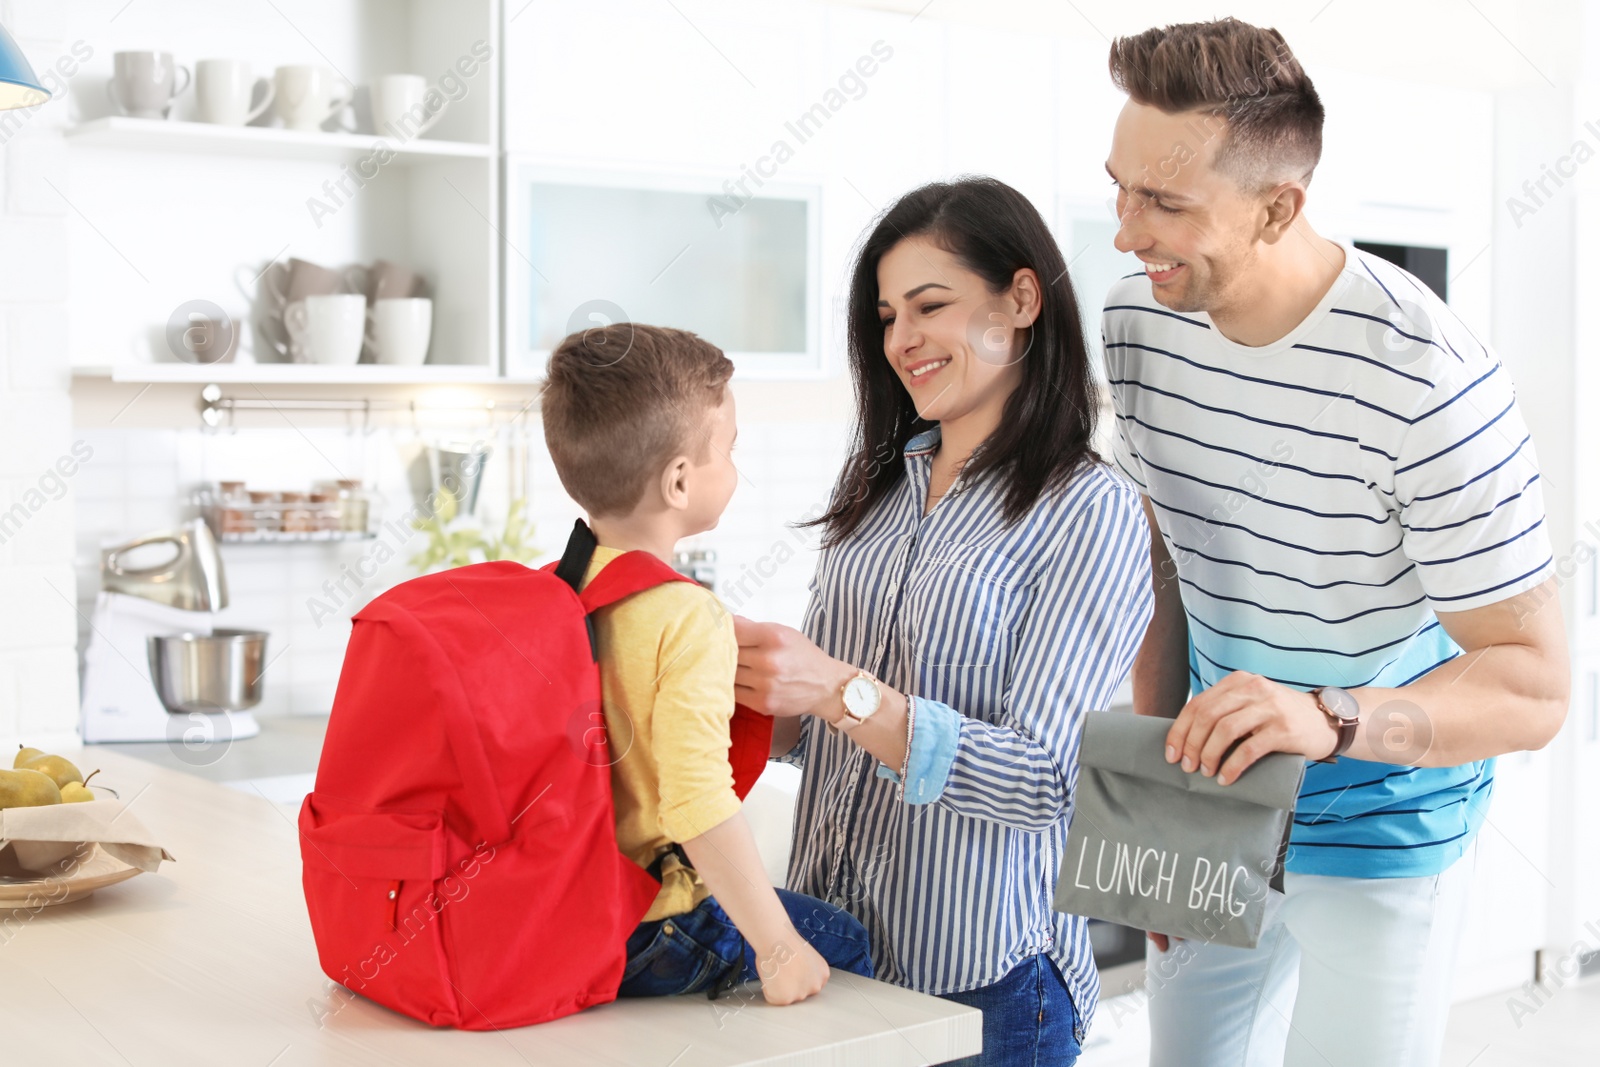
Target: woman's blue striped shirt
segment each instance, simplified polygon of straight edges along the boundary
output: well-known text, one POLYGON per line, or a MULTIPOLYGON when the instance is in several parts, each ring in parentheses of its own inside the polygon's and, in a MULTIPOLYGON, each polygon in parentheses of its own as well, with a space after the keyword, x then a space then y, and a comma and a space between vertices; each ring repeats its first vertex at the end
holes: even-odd
POLYGON ((869 928, 879 978, 931 994, 965 991, 995 982, 1026 957, 1047 951, 1065 976, 1086 1031, 1099 988, 1084 918, 1054 913, 1051 901, 1068 827, 1084 715, 1105 709, 1129 671, 1152 612, 1148 528, 1137 491, 1101 463, 1086 466, 1061 488, 1047 491, 1020 521, 1008 527, 1002 517, 1003 482, 990 475, 961 481, 924 517, 932 460, 940 439, 937 426, 906 444, 906 473, 851 537, 821 554, 803 628, 830 655, 867 670, 913 699, 914 722, 905 780, 816 718, 806 719, 800 742, 785 759, 803 766, 788 886, 846 907, 869 928))

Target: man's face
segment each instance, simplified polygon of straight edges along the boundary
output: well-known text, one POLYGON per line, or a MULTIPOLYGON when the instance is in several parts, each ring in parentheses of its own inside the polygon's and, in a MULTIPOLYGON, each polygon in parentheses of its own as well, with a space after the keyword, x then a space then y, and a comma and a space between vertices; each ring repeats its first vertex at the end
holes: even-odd
POLYGON ((1226 136, 1223 120, 1198 112, 1171 114, 1128 100, 1116 124, 1107 168, 1117 186, 1117 208, 1120 224, 1114 243, 1120 251, 1134 253, 1146 266, 1156 300, 1169 309, 1182 312, 1213 312, 1228 308, 1255 260, 1257 240, 1266 217, 1264 198, 1246 193, 1233 176, 1217 171, 1213 161, 1226 136))

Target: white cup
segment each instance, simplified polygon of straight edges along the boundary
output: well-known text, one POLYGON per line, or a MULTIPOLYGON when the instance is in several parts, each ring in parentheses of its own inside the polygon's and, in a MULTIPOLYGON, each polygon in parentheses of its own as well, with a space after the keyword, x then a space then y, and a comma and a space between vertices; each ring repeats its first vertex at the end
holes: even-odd
POLYGON ((228 126, 243 126, 261 116, 273 102, 275 91, 273 81, 264 78, 259 81, 266 86, 262 102, 252 110, 251 105, 257 83, 247 63, 229 59, 208 59, 197 62, 195 79, 199 121, 228 126))
POLYGON ((375 361, 381 364, 415 366, 425 363, 431 338, 432 300, 424 298, 389 298, 376 301, 370 314, 371 343, 375 361))
POLYGON ((364 296, 357 294, 312 295, 290 303, 285 308, 284 322, 290 337, 290 353, 295 362, 337 365, 357 364, 362 349, 366 316, 366 301, 364 296))
POLYGON ((443 115, 448 99, 436 90, 430 91, 438 101, 437 109, 430 112, 427 103, 430 90, 424 77, 412 74, 393 74, 380 77, 372 87, 372 109, 375 133, 380 136, 393 136, 405 141, 418 137, 434 126, 443 115))
POLYGON ((114 75, 105 88, 109 99, 122 114, 140 118, 165 119, 170 111, 174 98, 188 88, 191 75, 188 69, 175 63, 171 53, 148 51, 126 51, 114 53, 114 75))
POLYGON ((338 89, 336 74, 325 68, 308 65, 292 65, 277 67, 274 77, 275 89, 274 112, 290 130, 316 131, 331 117, 350 106, 353 94, 348 88, 338 89))

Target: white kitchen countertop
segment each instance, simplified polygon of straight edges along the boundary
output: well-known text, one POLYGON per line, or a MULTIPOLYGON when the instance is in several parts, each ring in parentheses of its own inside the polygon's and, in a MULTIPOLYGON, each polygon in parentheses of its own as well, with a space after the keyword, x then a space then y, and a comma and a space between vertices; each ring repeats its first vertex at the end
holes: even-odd
POLYGON ((821 995, 800 1005, 773 1009, 750 990, 735 991, 740 1000, 711 1002, 702 996, 617 1002, 548 1024, 498 1032, 439 1031, 355 996, 324 977, 318 966, 302 895, 296 827, 284 809, 256 796, 96 746, 82 751, 62 750, 85 770, 104 769, 96 783, 112 786, 178 861, 68 904, 0 915, 0 1030, 7 1064, 32 1061, 172 1067, 470 1063, 475 1067, 510 1065, 709 1067, 746 1064, 886 1067, 943 1062, 979 1051, 982 1019, 975 1009, 837 972, 821 995))

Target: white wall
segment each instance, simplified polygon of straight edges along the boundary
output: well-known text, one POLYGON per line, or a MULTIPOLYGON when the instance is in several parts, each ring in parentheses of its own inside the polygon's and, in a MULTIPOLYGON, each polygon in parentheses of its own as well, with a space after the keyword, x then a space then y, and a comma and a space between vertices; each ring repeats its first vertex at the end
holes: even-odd
MULTIPOLYGON (((66 251, 69 207, 58 191, 67 185, 65 151, 60 129, 65 119, 63 106, 53 102, 32 113, 0 118, 4 172, 3 200, 0 204, 0 367, 0 511, 8 515, 0 548, 0 750, 21 734, 44 743, 71 737, 76 721, 74 579, 72 567, 73 499, 57 487, 61 471, 81 475, 74 456, 64 324, 70 295, 66 251)), ((5 4, 0 15, 40 73, 64 57, 71 63, 69 27, 52 4, 5 4)))

